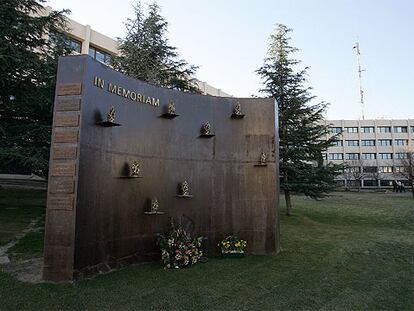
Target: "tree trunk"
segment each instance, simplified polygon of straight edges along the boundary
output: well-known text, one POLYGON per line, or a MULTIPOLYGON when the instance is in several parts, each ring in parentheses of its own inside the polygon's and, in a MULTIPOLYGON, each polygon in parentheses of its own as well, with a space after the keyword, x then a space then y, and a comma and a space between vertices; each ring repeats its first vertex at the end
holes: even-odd
POLYGON ((289 190, 284 190, 284 193, 286 205, 286 213, 289 217, 292 213, 292 209, 291 198, 289 190))

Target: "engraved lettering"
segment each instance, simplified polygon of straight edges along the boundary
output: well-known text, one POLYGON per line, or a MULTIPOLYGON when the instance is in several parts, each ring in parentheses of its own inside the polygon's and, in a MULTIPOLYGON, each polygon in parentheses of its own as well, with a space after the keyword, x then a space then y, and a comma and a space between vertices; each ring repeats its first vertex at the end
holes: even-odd
MULTIPOLYGON (((107 91, 116 95, 138 102, 154 106, 160 106, 160 100, 161 99, 148 96, 146 96, 143 94, 127 89, 115 84, 109 82, 108 85, 107 91)), ((93 84, 98 87, 103 88, 105 84, 104 79, 103 79, 96 76, 94 78, 93 84)))
POLYGON ((152 104, 155 106, 159 106, 160 102, 159 104, 159 98, 152 98, 152 104))
POLYGON ((116 85, 114 85, 111 83, 109 83, 108 86, 108 90, 109 92, 117 94, 116 93, 116 85))
POLYGON ((126 98, 129 98, 130 96, 131 91, 129 90, 123 89, 122 96, 126 98))
POLYGON ((94 78, 94 85, 103 89, 104 87, 104 80, 96 76, 94 78))
POLYGON ((118 96, 122 96, 122 87, 118 86, 117 87, 117 94, 118 96))

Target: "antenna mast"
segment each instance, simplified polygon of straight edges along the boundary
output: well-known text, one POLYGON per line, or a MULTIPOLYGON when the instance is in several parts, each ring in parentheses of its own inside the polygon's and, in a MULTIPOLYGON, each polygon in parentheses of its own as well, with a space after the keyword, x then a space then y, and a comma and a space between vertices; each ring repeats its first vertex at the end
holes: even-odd
POLYGON ((356 43, 353 48, 354 49, 356 49, 357 56, 358 72, 359 84, 360 100, 362 115, 362 120, 364 120, 364 92, 362 88, 362 72, 366 70, 361 68, 360 59, 360 51, 359 42, 356 42, 356 43))

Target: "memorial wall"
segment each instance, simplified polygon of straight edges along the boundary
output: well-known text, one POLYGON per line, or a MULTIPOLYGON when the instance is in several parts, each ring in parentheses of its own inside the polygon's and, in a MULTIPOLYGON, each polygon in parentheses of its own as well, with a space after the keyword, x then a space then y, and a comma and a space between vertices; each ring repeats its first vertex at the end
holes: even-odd
POLYGON ((44 279, 51 281, 66 281, 115 269, 130 263, 160 259, 160 252, 155 242, 157 234, 167 232, 172 219, 189 223, 193 235, 204 236, 209 255, 216 255, 218 242, 229 234, 237 234, 248 242, 247 253, 252 254, 277 254, 280 249, 278 211, 278 154, 275 103, 274 99, 251 98, 226 98, 190 94, 154 86, 126 76, 86 56, 66 56, 59 60, 52 137, 47 206, 44 259, 44 279))

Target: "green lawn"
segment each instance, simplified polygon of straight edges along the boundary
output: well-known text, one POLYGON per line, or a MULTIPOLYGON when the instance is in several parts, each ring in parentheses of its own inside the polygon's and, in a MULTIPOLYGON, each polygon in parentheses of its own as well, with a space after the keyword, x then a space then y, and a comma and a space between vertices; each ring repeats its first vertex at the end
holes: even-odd
MULTIPOLYGON (((61 285, 45 284, 34 285, 20 282, 4 272, 0 272, 0 309, 78 309, 191 310, 414 310, 414 201, 411 197, 380 193, 335 193, 333 196, 318 202, 299 196, 294 197, 295 215, 290 217, 285 216, 281 207, 282 253, 278 256, 249 256, 243 259, 211 259, 208 263, 181 270, 163 270, 159 263, 149 263, 131 267, 90 280, 61 285)), ((27 240, 22 247, 16 244, 17 250, 27 254, 27 240)))
POLYGON ((44 209, 46 197, 45 191, 41 190, 4 189, 0 189, 0 246, 4 245, 15 237, 17 233, 18 233, 25 229, 31 221, 44 215, 44 209))

